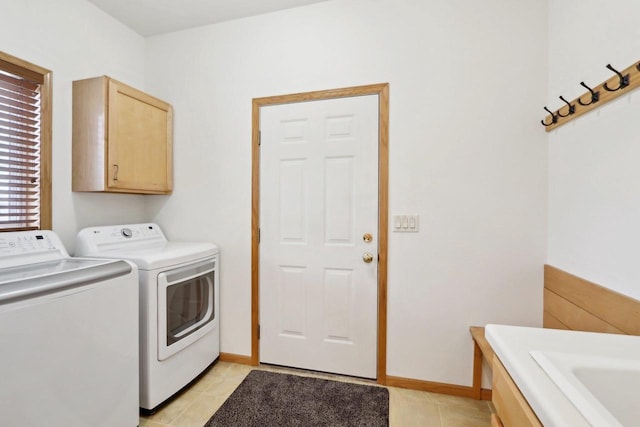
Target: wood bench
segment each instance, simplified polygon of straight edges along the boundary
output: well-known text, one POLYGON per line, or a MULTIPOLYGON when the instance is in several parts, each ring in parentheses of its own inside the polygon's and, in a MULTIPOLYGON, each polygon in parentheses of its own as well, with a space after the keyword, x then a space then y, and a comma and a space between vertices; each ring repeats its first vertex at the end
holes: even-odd
MULTIPOLYGON (((545 265, 544 272, 543 327, 548 328, 595 332, 618 333, 633 335, 640 335, 640 301, 598 285, 551 266, 545 265)), ((474 326, 469 329, 474 342, 473 377, 471 398, 492 400, 497 413, 492 414, 492 427, 514 426, 541 426, 539 421, 500 361, 485 337, 485 328, 474 326), (493 391, 481 389, 483 359, 487 360, 488 365, 493 371, 493 391)))
POLYGON ((473 326, 469 329, 474 342, 473 369, 472 392, 472 398, 478 400, 482 399, 487 400, 491 400, 491 390, 484 390, 481 388, 483 364, 483 358, 486 359, 491 368, 495 354, 491 346, 485 337, 485 327, 473 326))
POLYGON ((474 343, 473 381, 471 397, 477 400, 492 400, 496 413, 491 414, 491 427, 513 426, 542 427, 534 412, 498 358, 486 338, 484 327, 471 327, 470 330, 474 343), (483 361, 485 358, 493 372, 492 381, 494 390, 486 390, 481 388, 483 361))

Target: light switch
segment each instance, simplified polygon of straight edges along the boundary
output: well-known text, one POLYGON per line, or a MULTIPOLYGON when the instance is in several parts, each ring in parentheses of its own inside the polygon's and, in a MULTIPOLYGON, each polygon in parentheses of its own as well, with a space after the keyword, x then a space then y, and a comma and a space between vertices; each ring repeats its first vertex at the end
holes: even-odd
POLYGON ((413 216, 409 216, 408 219, 408 228, 411 229, 415 229, 416 227, 416 218, 413 216))
POLYGON ((393 232, 419 232, 419 215, 415 214, 393 214, 393 232))

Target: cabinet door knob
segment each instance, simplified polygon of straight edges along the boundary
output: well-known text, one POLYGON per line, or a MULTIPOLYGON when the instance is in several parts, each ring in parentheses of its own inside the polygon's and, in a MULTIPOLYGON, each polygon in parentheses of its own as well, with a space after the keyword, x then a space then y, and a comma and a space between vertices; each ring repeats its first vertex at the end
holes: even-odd
POLYGON ((118 179, 117 175, 118 177, 119 166, 116 164, 114 164, 114 176, 113 180, 115 181, 119 180, 118 179))

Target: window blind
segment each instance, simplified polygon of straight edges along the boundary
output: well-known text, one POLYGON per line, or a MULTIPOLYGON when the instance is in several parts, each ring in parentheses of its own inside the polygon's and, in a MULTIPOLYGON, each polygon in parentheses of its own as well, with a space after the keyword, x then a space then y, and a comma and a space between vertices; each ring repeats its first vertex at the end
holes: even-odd
POLYGON ((40 91, 41 83, 0 67, 0 231, 39 229, 40 223, 40 108, 41 102, 40 91))

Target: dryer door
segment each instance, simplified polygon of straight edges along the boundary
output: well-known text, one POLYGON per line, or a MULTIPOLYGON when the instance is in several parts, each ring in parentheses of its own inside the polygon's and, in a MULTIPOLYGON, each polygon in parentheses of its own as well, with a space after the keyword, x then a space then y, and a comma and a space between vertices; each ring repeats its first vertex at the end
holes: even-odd
POLYGON ((158 360, 164 360, 193 343, 215 328, 215 322, 217 314, 215 310, 216 259, 215 258, 158 274, 158 360))

